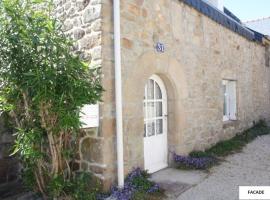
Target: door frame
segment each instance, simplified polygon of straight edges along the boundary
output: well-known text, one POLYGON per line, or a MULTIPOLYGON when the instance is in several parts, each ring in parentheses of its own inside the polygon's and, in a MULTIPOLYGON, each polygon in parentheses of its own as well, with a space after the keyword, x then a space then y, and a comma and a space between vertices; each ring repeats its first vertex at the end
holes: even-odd
MULTIPOLYGON (((166 156, 165 161, 162 165, 156 166, 152 166, 150 170, 146 168, 150 166, 146 166, 146 155, 145 146, 146 140, 152 138, 150 137, 144 137, 143 144, 144 142, 144 168, 150 171, 149 172, 149 173, 153 173, 160 170, 165 168, 168 167, 168 108, 167 93, 165 85, 161 78, 157 75, 154 74, 146 81, 151 80, 152 80, 157 83, 160 88, 162 95, 162 110, 163 128, 163 132, 162 136, 165 140, 164 143, 165 152, 164 152, 166 156)), ((161 137, 161 136, 156 136, 156 135, 153 137, 161 137)), ((145 85, 146 88, 147 84, 147 82, 145 85)), ((145 120, 145 115, 144 117, 144 122, 145 120)), ((144 93, 146 93, 145 90, 144 93)))

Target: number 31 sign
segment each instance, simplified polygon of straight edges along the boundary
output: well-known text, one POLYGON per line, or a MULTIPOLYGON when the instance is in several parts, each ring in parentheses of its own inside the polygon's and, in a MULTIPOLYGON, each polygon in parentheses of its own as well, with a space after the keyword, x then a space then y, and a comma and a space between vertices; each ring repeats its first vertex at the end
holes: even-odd
POLYGON ((165 47, 164 44, 163 44, 159 42, 158 42, 155 47, 157 52, 163 53, 165 51, 165 47))

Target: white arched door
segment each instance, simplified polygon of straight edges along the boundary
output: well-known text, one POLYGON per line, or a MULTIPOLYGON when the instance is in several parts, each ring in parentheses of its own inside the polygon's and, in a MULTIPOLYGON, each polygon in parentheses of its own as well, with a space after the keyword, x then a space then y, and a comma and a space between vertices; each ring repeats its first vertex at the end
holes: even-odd
POLYGON ((157 76, 153 74, 148 81, 145 87, 144 103, 144 159, 145 169, 150 173, 152 173, 167 167, 168 166, 167 155, 168 148, 167 147, 167 96, 165 87, 162 80, 157 76))

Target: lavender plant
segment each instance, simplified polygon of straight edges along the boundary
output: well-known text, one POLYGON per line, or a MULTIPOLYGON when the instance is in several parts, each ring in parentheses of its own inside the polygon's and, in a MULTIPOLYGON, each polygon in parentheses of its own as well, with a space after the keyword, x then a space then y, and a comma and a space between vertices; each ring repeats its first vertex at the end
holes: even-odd
POLYGON ((153 194, 159 191, 160 191, 160 189, 159 185, 152 182, 148 180, 149 176, 149 174, 145 171, 139 168, 136 168, 126 177, 124 187, 121 189, 115 186, 111 188, 111 197, 116 199, 119 200, 128 200, 132 199, 134 194, 139 191, 148 194, 153 194))
POLYGON ((197 169, 206 169, 210 166, 215 162, 215 159, 212 157, 198 157, 184 156, 178 155, 175 153, 173 153, 173 158, 176 163, 184 166, 188 168, 197 169))

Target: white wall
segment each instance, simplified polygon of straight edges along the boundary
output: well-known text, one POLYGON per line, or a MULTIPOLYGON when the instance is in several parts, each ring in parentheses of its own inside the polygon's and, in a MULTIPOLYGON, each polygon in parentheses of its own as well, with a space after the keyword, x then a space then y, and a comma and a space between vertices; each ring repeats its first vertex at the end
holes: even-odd
POLYGON ((270 16, 269 18, 259 19, 260 20, 249 21, 245 23, 247 27, 251 28, 252 29, 265 35, 266 35, 270 36, 270 16))
POLYGON ((223 11, 224 7, 224 0, 204 0, 220 10, 223 11))

